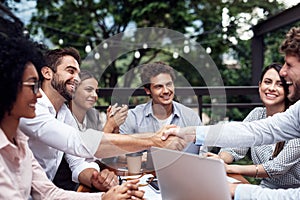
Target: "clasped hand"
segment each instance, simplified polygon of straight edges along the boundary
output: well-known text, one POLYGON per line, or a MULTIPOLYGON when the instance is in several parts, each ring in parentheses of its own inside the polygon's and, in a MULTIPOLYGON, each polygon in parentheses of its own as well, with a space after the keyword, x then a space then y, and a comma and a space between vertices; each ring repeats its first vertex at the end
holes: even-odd
POLYGON ((102 200, 111 200, 130 199, 143 199, 144 193, 144 191, 140 190, 139 191, 138 184, 139 180, 137 178, 136 180, 132 180, 125 182, 121 185, 118 185, 113 187, 105 193, 102 196, 102 200))
POLYGON ((165 127, 165 128, 162 133, 161 140, 165 141, 166 140, 171 136, 177 136, 177 137, 182 139, 182 140, 186 142, 184 143, 195 142, 196 132, 196 128, 195 126, 185 127, 182 128, 178 126, 174 125, 170 125, 169 127, 165 127))

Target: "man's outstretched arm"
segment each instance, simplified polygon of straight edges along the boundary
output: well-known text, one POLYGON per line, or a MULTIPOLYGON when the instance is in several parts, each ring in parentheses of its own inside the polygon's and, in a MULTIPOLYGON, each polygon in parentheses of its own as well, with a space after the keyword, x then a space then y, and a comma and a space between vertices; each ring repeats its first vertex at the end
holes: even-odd
POLYGON ((182 139, 178 137, 172 136, 165 140, 161 140, 162 134, 166 130, 171 127, 175 127, 174 125, 170 125, 163 128, 156 133, 147 133, 123 135, 119 134, 108 134, 104 133, 102 137, 101 141, 96 152, 95 153, 95 157, 102 158, 115 156, 132 152, 135 152, 143 150, 148 149, 152 146, 172 149, 177 150, 182 150, 186 146, 186 142, 182 139))

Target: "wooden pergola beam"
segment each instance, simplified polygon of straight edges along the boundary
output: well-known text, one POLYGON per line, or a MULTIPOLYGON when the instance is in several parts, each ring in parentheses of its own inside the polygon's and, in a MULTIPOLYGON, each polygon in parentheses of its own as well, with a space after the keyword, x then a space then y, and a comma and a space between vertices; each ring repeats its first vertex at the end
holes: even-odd
POLYGON ((252 85, 257 85, 259 81, 260 75, 261 72, 263 67, 264 61, 264 35, 268 33, 276 30, 280 28, 291 24, 296 22, 300 20, 300 4, 298 4, 284 11, 265 20, 252 27, 252 29, 254 33, 254 35, 252 39, 251 49, 252 55, 252 85))

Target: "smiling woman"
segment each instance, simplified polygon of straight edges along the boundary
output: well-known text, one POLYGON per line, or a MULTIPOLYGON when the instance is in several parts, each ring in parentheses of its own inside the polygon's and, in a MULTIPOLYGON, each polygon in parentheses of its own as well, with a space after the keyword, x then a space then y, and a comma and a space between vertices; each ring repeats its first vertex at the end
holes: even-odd
MULTIPOLYGON (((37 89, 39 86, 37 69, 36 71, 35 67, 39 70, 43 64, 42 56, 41 52, 37 51, 30 50, 36 48, 33 43, 30 43, 24 39, 11 39, 2 35, 1 36, 0 41, 1 39, 0 66, 1 82, 0 86, 0 90, 6 92, 5 96, 1 97, 0 112, 0 120, 4 117, 5 113, 11 114, 12 110, 17 102, 18 98, 17 97, 18 92, 22 92, 25 91, 29 94, 38 95, 38 91, 37 89), (20 56, 20 50, 22 53, 20 56), (26 75, 26 77, 22 77, 26 75), (30 90, 32 91, 30 94, 30 90)), ((32 101, 35 102, 35 100, 32 101)))
POLYGON ((111 199, 127 199, 134 195, 137 199, 141 199, 143 195, 143 191, 138 191, 137 180, 136 180, 116 186, 104 193, 79 193, 71 191, 66 191, 58 188, 48 179, 43 169, 39 164, 33 155, 27 143, 28 137, 18 128, 19 124, 20 118, 33 118, 36 116, 35 111, 35 107, 38 98, 42 96, 40 90, 39 77, 38 73, 44 65, 42 54, 34 43, 22 37, 18 38, 10 38, 0 33, 0 90, 6 92, 0 99, 0 190, 6 192, 0 192, 0 199, 78 199, 111 199))
MULTIPOLYGON (((272 188, 291 188, 300 186, 300 180, 297 174, 300 168, 299 160, 300 150, 297 150, 300 144, 299 138, 285 142, 279 142, 273 145, 269 145, 257 146, 249 148, 223 148, 219 154, 220 157, 227 163, 232 163, 233 161, 237 161, 243 158, 250 149, 251 153, 251 158, 253 162, 253 165, 227 165, 226 169, 228 173, 236 173, 257 178, 262 178, 260 184, 265 187, 272 188)), ((252 121, 262 119, 273 115, 280 112, 284 112, 288 107, 290 103, 288 99, 288 86, 284 78, 278 75, 283 66, 274 63, 266 67, 262 72, 259 85, 259 94, 265 108, 259 107, 251 111, 244 121, 252 121)))
POLYGON ((119 106, 116 104, 112 106, 109 106, 107 110, 106 120, 105 124, 102 120, 100 116, 99 111, 93 108, 97 101, 98 96, 96 91, 98 87, 98 82, 92 73, 86 70, 81 70, 80 74, 79 74, 81 81, 77 88, 73 99, 71 103, 71 109, 76 120, 78 126, 80 130, 84 130, 90 128, 98 130, 102 130, 103 132, 110 133, 119 133, 119 126, 126 120, 128 108, 127 105, 119 106))

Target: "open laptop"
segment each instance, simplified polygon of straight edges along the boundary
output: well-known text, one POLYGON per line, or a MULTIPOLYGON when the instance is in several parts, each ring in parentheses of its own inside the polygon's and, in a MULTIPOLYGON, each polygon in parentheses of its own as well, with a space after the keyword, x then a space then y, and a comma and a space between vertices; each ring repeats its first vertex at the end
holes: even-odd
POLYGON ((196 146, 194 142, 191 142, 187 144, 187 146, 181 151, 188 153, 195 154, 199 154, 200 148, 201 147, 197 145, 196 146))
POLYGON ((224 164, 221 160, 210 158, 202 158, 197 155, 183 152, 159 148, 155 147, 151 147, 151 153, 156 174, 158 181, 162 199, 167 200, 193 200, 197 199, 204 200, 231 200, 224 164))

